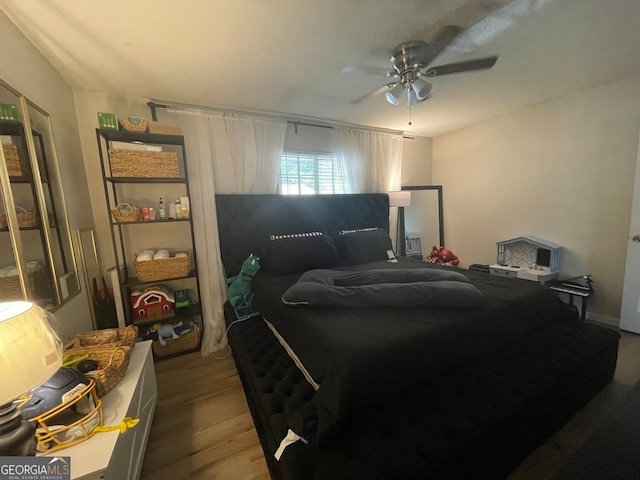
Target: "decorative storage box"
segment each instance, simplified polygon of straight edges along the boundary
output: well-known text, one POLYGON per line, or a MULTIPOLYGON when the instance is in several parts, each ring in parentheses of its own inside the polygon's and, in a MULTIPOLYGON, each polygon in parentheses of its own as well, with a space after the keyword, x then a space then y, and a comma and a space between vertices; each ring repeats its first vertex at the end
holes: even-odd
POLYGON ((537 281, 543 284, 552 279, 557 277, 559 273, 559 258, 561 246, 555 243, 532 236, 523 236, 497 243, 497 263, 490 266, 490 271, 493 275, 537 281))
POLYGON ((153 178, 162 177, 175 178, 179 177, 178 157, 176 152, 163 152, 142 150, 110 149, 109 156, 112 177, 142 177, 153 178))
POLYGON ((188 253, 186 256, 178 257, 174 256, 169 258, 141 261, 134 261, 134 266, 138 280, 142 282, 151 282, 176 278, 188 277, 190 264, 190 256, 188 253))
POLYGON ((3 151, 7 166, 8 174, 11 176, 23 176, 22 172, 20 156, 18 146, 13 144, 2 144, 3 151))

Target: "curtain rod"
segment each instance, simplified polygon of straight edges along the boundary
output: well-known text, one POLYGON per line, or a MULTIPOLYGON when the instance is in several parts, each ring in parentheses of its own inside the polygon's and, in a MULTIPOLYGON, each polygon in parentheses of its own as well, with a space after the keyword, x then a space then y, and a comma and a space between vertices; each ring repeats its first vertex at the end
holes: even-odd
MULTIPOLYGON (((167 109, 171 106, 167 104, 157 103, 150 100, 146 105, 150 108, 153 121, 157 121, 157 108, 167 109)), ((320 128, 333 129, 333 126, 299 121, 287 120, 287 123, 296 126, 296 134, 297 132, 297 126, 305 126, 316 127, 320 128)))
MULTIPOLYGON (((294 125, 295 132, 297 135, 297 126, 306 126, 320 128, 331 129, 335 128, 331 125, 321 124, 295 120, 286 120, 287 123, 294 125)), ((151 101, 147 102, 147 104, 151 112, 152 120, 157 122, 157 108, 167 109, 173 105, 151 101)), ((357 128, 386 133, 403 134, 403 138, 413 140, 415 137, 406 135, 402 132, 392 130, 380 129, 356 126, 354 124, 353 128, 357 128)), ((212 107, 197 107, 200 108, 209 108, 215 110, 225 111, 225 109, 212 107)), ((242 113, 251 114, 251 112, 239 112, 242 113)), ((226 111, 235 111, 231 109, 226 109, 226 111)))

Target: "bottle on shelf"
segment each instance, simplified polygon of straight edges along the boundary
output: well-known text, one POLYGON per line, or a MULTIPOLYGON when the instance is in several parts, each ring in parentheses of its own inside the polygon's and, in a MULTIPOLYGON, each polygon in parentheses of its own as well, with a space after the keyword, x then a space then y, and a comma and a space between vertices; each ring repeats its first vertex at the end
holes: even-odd
POLYGON ((175 218, 179 219, 182 218, 183 218, 182 210, 182 206, 179 198, 177 198, 174 203, 175 203, 175 218))
POLYGON ((166 218, 166 213, 164 203, 164 197, 160 197, 158 211, 158 216, 160 220, 165 220, 166 218))

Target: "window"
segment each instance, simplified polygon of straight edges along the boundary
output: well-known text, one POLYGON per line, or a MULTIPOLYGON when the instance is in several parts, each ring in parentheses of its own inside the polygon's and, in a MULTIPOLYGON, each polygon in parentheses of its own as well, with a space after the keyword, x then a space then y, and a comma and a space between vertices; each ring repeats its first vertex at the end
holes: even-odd
POLYGON ((341 162, 337 160, 333 154, 329 153, 299 152, 287 151, 281 156, 280 177, 280 194, 287 195, 314 194, 337 194, 350 193, 345 170, 341 162))

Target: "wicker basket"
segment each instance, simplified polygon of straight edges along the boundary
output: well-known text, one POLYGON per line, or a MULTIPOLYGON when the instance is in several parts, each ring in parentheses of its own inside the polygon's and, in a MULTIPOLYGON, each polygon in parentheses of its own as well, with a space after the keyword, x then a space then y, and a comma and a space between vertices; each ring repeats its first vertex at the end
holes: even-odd
POLYGON ((13 144, 3 144, 2 146, 7 167, 8 173, 11 176, 22 176, 22 171, 19 150, 18 146, 13 144))
POLYGON ((12 276, 8 277, 0 277, 0 299, 4 301, 5 300, 21 300, 24 298, 20 284, 19 277, 17 276, 12 276))
POLYGON ((19 228, 24 228, 35 227, 37 224, 36 210, 27 210, 21 207, 16 206, 16 211, 18 222, 19 228))
POLYGON ((119 117, 119 121, 122 127, 125 131, 134 132, 147 132, 149 129, 149 125, 148 121, 139 115, 131 115, 126 117, 119 117))
MULTIPOLYGON (((26 228, 33 227, 37 226, 37 218, 35 210, 27 210, 21 207, 15 206, 16 214, 19 228, 26 228)), ((0 213, 0 228, 6 229, 8 225, 8 221, 5 213, 0 213)))
POLYGON ((111 149, 109 155, 112 177, 162 177, 175 178, 179 177, 178 157, 176 152, 160 152, 143 150, 111 149))
MULTIPOLYGON (((20 284, 19 275, 12 276, 0 277, 0 301, 5 300, 23 300, 24 298, 20 284)), ((37 294, 39 290, 38 287, 44 288, 44 279, 41 271, 28 271, 26 279, 28 293, 37 294)))
POLYGON ((171 355, 180 352, 197 348, 200 341, 200 329, 182 335, 175 339, 171 338, 165 339, 166 344, 163 347, 156 339, 152 343, 152 350, 156 356, 161 357, 171 355))
POLYGON ((139 220, 140 214, 140 208, 126 203, 119 203, 115 209, 111 209, 111 212, 115 221, 121 223, 134 222, 139 220))
POLYGON ((80 356, 85 354, 89 354, 89 359, 96 361, 99 367, 98 370, 85 373, 87 377, 94 380, 96 384, 96 390, 99 397, 103 397, 107 393, 124 377, 129 364, 131 348, 127 346, 103 346, 99 347, 79 347, 66 350, 64 354, 68 354, 80 356))
POLYGON ((116 328, 99 330, 82 333, 75 335, 71 348, 105 347, 128 346, 132 351, 135 346, 138 331, 136 326, 130 325, 125 328, 116 328))
POLYGON ((142 282, 151 282, 176 278, 180 278, 188 276, 190 263, 190 255, 179 257, 174 256, 170 258, 142 261, 134 261, 134 266, 138 280, 142 282))

